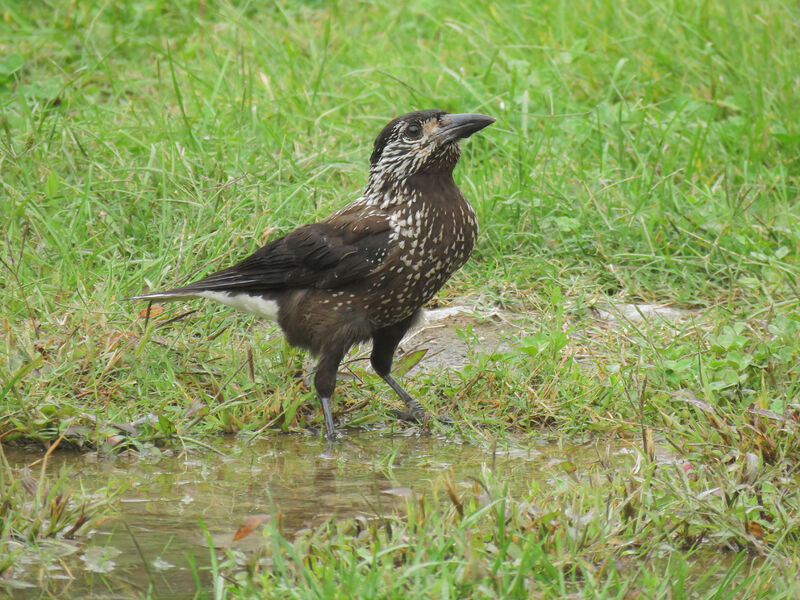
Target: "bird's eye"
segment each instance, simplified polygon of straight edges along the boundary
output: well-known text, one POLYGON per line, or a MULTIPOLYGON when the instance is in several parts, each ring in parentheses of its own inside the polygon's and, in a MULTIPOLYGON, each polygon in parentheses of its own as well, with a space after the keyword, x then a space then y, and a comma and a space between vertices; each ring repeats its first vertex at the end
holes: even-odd
POLYGON ((417 124, 411 124, 406 128, 405 133, 406 137, 413 139, 417 139, 421 136, 422 131, 421 127, 417 124))

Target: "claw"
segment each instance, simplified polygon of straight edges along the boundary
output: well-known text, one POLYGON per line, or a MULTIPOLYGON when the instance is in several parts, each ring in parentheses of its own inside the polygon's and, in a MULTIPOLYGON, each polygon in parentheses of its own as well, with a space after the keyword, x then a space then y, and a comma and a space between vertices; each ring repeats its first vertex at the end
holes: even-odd
POLYGON ((421 417, 419 415, 407 410, 393 409, 389 411, 396 419, 404 421, 411 423, 420 424, 427 422, 427 413, 423 413, 421 417))

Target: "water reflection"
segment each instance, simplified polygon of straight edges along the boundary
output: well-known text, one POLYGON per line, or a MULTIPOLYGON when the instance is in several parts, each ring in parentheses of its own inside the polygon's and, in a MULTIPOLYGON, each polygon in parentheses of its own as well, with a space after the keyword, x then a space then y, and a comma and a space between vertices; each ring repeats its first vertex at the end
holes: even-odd
MULTIPOLYGON (((566 460, 583 465, 598 459, 594 446, 545 445, 529 448, 502 445, 494 451, 424 435, 393 435, 382 432, 353 432, 333 446, 314 436, 273 434, 253 440, 224 438, 213 444, 216 451, 158 452, 106 458, 79 453, 57 452, 50 457, 49 473, 57 473, 62 464, 70 467, 74 486, 90 490, 127 483, 119 516, 102 523, 78 543, 63 544, 60 558, 41 565, 33 552, 24 576, 16 578, 16 589, 8 590, 14 598, 58 597, 63 598, 142 597, 152 584, 154 597, 194 598, 196 586, 190 565, 206 566, 210 553, 199 522, 203 521, 216 545, 227 545, 244 518, 258 513, 279 514, 285 535, 319 523, 333 515, 341 517, 386 512, 404 501, 401 494, 380 492, 409 488, 421 494, 446 470, 451 468, 458 482, 477 475, 486 464, 516 492, 522 492, 533 478, 547 477, 554 460, 566 460), (43 593, 37 582, 50 580, 50 594, 43 593)), ((40 458, 42 454, 11 448, 4 450, 11 466, 22 467, 40 458)), ((261 535, 252 535, 237 543, 245 549, 261 543, 261 535)))

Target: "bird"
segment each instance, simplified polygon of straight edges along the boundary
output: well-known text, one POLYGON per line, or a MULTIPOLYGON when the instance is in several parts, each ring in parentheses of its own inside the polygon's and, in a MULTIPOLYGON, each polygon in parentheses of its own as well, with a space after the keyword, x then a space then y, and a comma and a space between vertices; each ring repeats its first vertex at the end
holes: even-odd
POLYGON ((478 229, 475 212, 453 179, 453 171, 460 158, 460 141, 497 121, 493 117, 476 113, 448 113, 442 110, 419 110, 392 119, 376 137, 371 155, 368 180, 362 195, 319 222, 303 225, 268 243, 238 263, 181 287, 137 295, 131 299, 161 302, 203 298, 220 302, 235 309, 277 322, 291 346, 307 349, 318 358, 313 383, 324 417, 325 435, 330 442, 337 438, 331 406, 339 364, 353 345, 371 340, 371 367, 406 404, 399 417, 423 423, 428 417, 424 409, 390 373, 394 354, 405 333, 421 318, 423 307, 453 274, 465 264, 475 245, 478 229))

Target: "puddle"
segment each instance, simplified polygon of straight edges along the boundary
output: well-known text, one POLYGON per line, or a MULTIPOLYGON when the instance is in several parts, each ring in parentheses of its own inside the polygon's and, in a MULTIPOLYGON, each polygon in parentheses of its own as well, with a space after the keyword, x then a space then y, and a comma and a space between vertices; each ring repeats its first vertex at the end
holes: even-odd
MULTIPOLYGON (((41 565, 33 552, 17 561, 12 581, 0 579, 0 596, 23 599, 54 597, 65 599, 141 597, 150 592, 153 597, 194 598, 197 590, 192 563, 196 565, 202 585, 208 590, 209 549, 199 522, 206 526, 215 545, 253 551, 264 540, 259 532, 233 543, 233 535, 249 516, 279 514, 284 535, 290 537, 298 530, 317 525, 333 515, 343 518, 389 512, 404 503, 410 489, 423 494, 449 468, 459 483, 480 475, 485 465, 508 484, 512 495, 524 495, 531 481, 563 476, 564 463, 586 467, 598 461, 598 454, 627 462, 635 459, 630 447, 623 442, 577 445, 559 444, 544 438, 531 447, 502 446, 494 450, 445 441, 426 435, 414 434, 352 430, 329 451, 325 442, 314 436, 272 434, 248 443, 240 439, 218 439, 214 451, 193 451, 187 456, 93 458, 92 454, 57 452, 49 459, 49 473, 57 473, 62 465, 70 466, 74 486, 90 493, 122 480, 131 484, 122 496, 119 515, 100 524, 77 542, 46 542, 53 560, 41 565), (48 592, 40 590, 39 578, 48 580, 48 592)), ((474 354, 507 351, 511 341, 536 328, 530 319, 466 301, 453 306, 426 311, 426 319, 401 342, 403 352, 425 347, 429 351, 415 370, 457 369, 474 360, 474 354)), ((677 320, 692 312, 647 305, 617 305, 613 309, 593 308, 596 325, 648 319, 677 320)), ((4 447, 11 467, 23 467, 41 458, 42 453, 4 447)))
MULTIPOLYGON (((206 451, 183 457, 93 459, 91 455, 58 451, 51 456, 48 471, 56 474, 62 465, 70 466, 73 486, 90 492, 122 480, 131 482, 122 496, 119 515, 100 524, 88 535, 75 542, 53 544, 59 558, 46 565, 37 564, 34 555, 15 564, 14 586, 4 589, 12 598, 106 598, 137 597, 145 594, 151 581, 153 597, 194 598, 196 588, 189 555, 199 568, 209 564, 209 551, 199 522, 203 521, 216 545, 230 545, 235 531, 249 516, 279 513, 285 536, 320 523, 334 514, 340 517, 386 513, 403 504, 410 489, 423 494, 449 468, 459 483, 480 475, 484 464, 508 484, 512 493, 522 494, 532 480, 561 475, 560 462, 588 465, 598 460, 595 445, 553 445, 551 440, 529 448, 503 446, 494 451, 445 441, 426 435, 352 431, 329 452, 324 441, 311 436, 274 434, 249 443, 229 438, 218 442, 219 453, 206 451), (36 581, 45 570, 50 580, 50 594, 42 593, 36 581)), ((21 467, 41 458, 42 453, 8 448, 3 449, 12 467, 21 467)), ((263 540, 259 532, 231 545, 241 550, 255 549, 263 540)), ((609 450, 623 461, 629 450, 619 442, 609 450)), ((199 572, 203 584, 207 586, 206 571, 199 572)), ((606 456, 606 444, 601 444, 600 453, 606 456)))

